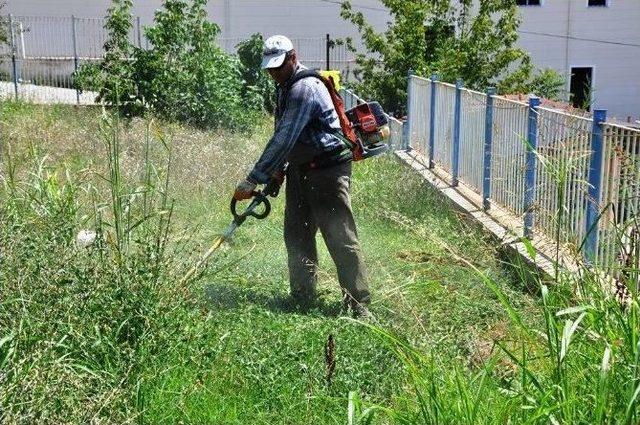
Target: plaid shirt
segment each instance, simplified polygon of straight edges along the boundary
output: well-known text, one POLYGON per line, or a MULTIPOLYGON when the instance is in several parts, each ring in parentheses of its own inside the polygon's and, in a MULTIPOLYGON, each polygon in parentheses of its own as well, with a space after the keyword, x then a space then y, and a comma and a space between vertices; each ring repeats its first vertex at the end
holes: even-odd
MULTIPOLYGON (((280 111, 286 100, 286 108, 276 120, 275 132, 267 144, 260 158, 249 175, 249 178, 260 184, 267 183, 271 176, 286 162, 286 158, 296 143, 305 144, 315 149, 318 153, 327 152, 343 146, 341 139, 336 134, 341 131, 340 123, 328 90, 321 81, 316 78, 311 77, 301 79, 294 84, 286 94, 279 90, 278 103, 280 111)), ((298 65, 295 74, 307 68, 298 65)))

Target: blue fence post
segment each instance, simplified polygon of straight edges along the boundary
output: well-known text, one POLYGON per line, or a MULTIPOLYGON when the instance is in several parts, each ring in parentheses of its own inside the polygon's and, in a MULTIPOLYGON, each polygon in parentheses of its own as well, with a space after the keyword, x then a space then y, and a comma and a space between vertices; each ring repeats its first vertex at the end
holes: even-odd
POLYGON ((485 131, 485 134, 483 164, 483 186, 482 190, 483 202, 483 209, 486 211, 490 209, 490 203, 489 199, 491 194, 491 172, 492 150, 492 137, 493 133, 492 129, 493 123, 493 97, 496 93, 496 89, 493 87, 487 88, 486 97, 485 131))
POLYGON ((591 151, 588 179, 589 186, 588 191, 588 199, 586 215, 586 233, 585 258, 591 262, 595 261, 597 254, 599 242, 598 223, 600 212, 600 205, 602 193, 602 177, 604 152, 603 139, 603 125, 606 121, 607 117, 607 111, 602 109, 594 110, 591 144, 591 151))
POLYGON ((463 86, 462 80, 457 80, 456 84, 455 93, 454 120, 453 137, 452 162, 452 186, 457 186, 459 182, 459 170, 460 148, 460 138, 461 116, 461 89, 463 86))
POLYGON ((431 76, 431 86, 430 109, 430 114, 429 141, 429 154, 428 168, 433 169, 435 165, 434 157, 435 143, 435 132, 436 110, 436 102, 437 80, 437 74, 433 73, 431 76))
POLYGON ((409 70, 407 78, 408 78, 407 93, 407 116, 403 126, 403 147, 406 151, 410 149, 410 141, 411 133, 410 135, 411 127, 411 111, 412 89, 412 82, 413 70, 409 70))
POLYGON ((525 191, 524 194, 524 208, 525 212, 524 221, 524 237, 531 239, 533 235, 535 198, 535 191, 537 167, 537 160, 536 156, 537 144, 537 133, 538 115, 537 108, 540 104, 540 99, 536 97, 529 98, 528 123, 528 133, 526 149, 525 191))

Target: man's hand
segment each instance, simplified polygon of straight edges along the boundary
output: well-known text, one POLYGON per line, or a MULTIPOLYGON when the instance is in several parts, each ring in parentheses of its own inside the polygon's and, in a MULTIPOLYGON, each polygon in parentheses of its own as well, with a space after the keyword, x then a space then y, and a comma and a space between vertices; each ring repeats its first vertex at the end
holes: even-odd
POLYGON ((237 184, 233 197, 238 201, 239 201, 251 198, 256 187, 256 183, 247 178, 241 182, 237 184))
POLYGON ((282 185, 283 184, 285 179, 285 175, 286 169, 280 169, 273 174, 272 177, 279 185, 282 185))

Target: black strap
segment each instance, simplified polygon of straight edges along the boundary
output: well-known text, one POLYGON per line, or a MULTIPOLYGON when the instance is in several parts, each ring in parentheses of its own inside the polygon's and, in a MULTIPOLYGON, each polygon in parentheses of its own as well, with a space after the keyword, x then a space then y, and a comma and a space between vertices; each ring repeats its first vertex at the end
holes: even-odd
POLYGON ((322 153, 313 158, 310 162, 299 165, 300 172, 306 172, 312 170, 318 170, 332 167, 343 163, 352 161, 353 159, 352 151, 347 148, 337 148, 331 151, 322 153))
POLYGON ((287 83, 286 88, 287 93, 293 85, 298 81, 305 78, 313 77, 321 79, 323 77, 315 70, 308 69, 295 73, 287 83))
POLYGON ((296 73, 288 80, 286 84, 283 88, 278 90, 276 95, 278 98, 276 104, 276 119, 279 119, 283 114, 286 109, 289 93, 290 90, 294 84, 302 79, 313 77, 320 79, 323 77, 315 70, 306 69, 308 70, 303 70, 296 73), (279 104, 280 96, 282 96, 282 105, 279 104))

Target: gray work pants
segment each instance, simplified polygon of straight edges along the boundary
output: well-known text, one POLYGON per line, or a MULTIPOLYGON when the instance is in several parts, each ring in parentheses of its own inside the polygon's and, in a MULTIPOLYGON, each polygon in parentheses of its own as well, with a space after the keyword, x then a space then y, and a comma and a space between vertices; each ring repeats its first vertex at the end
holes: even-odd
POLYGON ((284 236, 287 250, 291 292, 292 297, 301 302, 308 302, 316 296, 317 268, 318 261, 315 236, 319 229, 330 254, 337 268, 338 279, 347 301, 368 304, 370 297, 365 268, 352 212, 349 193, 352 163, 345 163, 318 170, 301 171, 297 165, 290 166, 287 172, 284 236))

